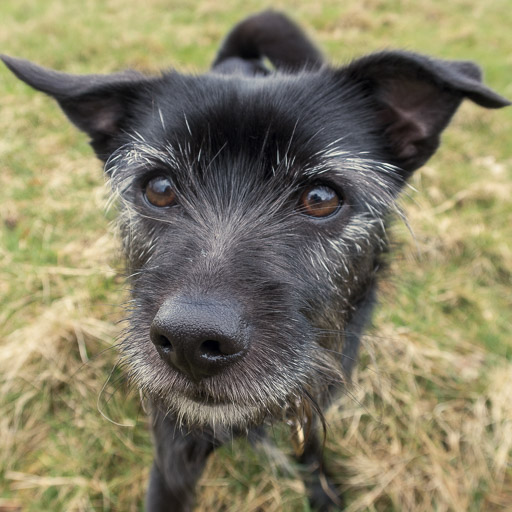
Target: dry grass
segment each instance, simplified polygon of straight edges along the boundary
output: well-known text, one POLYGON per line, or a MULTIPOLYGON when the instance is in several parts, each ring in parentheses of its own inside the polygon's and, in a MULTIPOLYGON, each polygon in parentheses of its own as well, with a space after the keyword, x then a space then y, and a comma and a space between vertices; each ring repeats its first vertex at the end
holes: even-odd
MULTIPOLYGON (((466 104, 448 131, 440 154, 415 176, 404 203, 414 236, 401 224, 394 226, 395 253, 388 278, 382 284, 382 303, 368 335, 353 386, 328 412, 327 461, 345 492, 349 511, 477 511, 512 510, 512 285, 512 175, 512 112, 486 112, 466 104)), ((107 188, 83 138, 71 129, 51 102, 28 89, 0 68, 0 223, 0 511, 139 511, 153 451, 138 396, 125 383, 113 348, 122 315, 123 285, 117 274, 119 255, 103 211, 107 188)), ((164 63, 192 70, 206 67, 219 40, 235 20, 262 7, 257 1, 196 2, 149 0, 143 4, 123 1, 3 0, 1 7, 0 51, 75 72, 109 71, 126 67, 157 69, 164 63)), ((483 64, 492 86, 511 98, 512 42, 509 35, 512 17, 507 0, 475 2, 353 0, 293 3, 281 0, 275 5, 295 14, 333 58, 339 61, 372 49, 398 46, 452 58, 473 58, 483 64)), ((254 451, 240 440, 213 456, 200 485, 200 511, 308 511, 297 471, 272 449, 254 451)), ((273 433, 284 451, 289 450, 286 428, 273 433)))
POLYGON ((342 439, 333 447, 334 451, 348 457, 340 468, 345 470, 343 484, 357 496, 347 509, 353 511, 390 505, 397 510, 487 510, 500 506, 505 507, 512 494, 512 482, 508 473, 512 443, 512 405, 509 399, 512 383, 511 365, 489 365, 484 354, 471 345, 459 344, 453 351, 442 350, 429 339, 420 339, 407 329, 387 331, 375 345, 375 357, 379 361, 380 373, 368 370, 361 372, 355 397, 360 405, 354 406, 352 400, 344 400, 340 410, 333 411, 333 418, 344 416, 344 428, 337 431, 336 439, 342 439), (491 369, 493 378, 486 379, 491 369))

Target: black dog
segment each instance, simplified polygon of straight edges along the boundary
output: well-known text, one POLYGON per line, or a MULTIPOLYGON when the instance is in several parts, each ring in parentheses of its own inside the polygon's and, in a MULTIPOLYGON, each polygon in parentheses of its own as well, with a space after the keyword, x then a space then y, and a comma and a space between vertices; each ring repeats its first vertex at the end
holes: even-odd
POLYGON ((320 469, 321 454, 315 428, 331 393, 348 379, 358 351, 359 336, 373 308, 377 273, 386 247, 385 222, 403 183, 437 150, 440 134, 465 97, 486 108, 501 108, 510 102, 482 85, 480 69, 471 62, 442 61, 407 52, 385 52, 369 55, 338 69, 325 65, 320 53, 288 19, 271 11, 243 20, 228 36, 208 74, 190 77, 173 71, 154 78, 132 72, 103 76, 73 76, 44 69, 25 61, 3 56, 4 62, 20 79, 55 98, 71 121, 90 136, 93 149, 104 162, 120 207, 119 223, 131 278, 133 297, 129 332, 120 346, 132 377, 151 402, 156 451, 147 500, 148 511, 185 511, 192 507, 195 484, 209 454, 233 435, 261 435, 261 425, 283 419, 292 423, 302 462, 314 469, 309 480, 312 506, 325 510, 339 502, 320 469), (264 57, 276 68, 270 71, 264 57))

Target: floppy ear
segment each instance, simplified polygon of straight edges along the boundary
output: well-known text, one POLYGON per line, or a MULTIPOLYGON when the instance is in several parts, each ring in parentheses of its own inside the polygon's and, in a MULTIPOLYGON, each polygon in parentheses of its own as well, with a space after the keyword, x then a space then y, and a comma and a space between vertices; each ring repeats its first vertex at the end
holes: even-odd
POLYGON ((49 95, 56 99, 62 109, 74 124, 89 135, 91 139, 91 144, 99 158, 105 161, 117 147, 116 138, 127 125, 130 119, 133 105, 139 95, 141 88, 152 80, 132 71, 109 75, 85 75, 81 76, 62 73, 38 66, 28 61, 2 55, 0 57, 10 70, 20 79, 32 87, 49 95))
POLYGON ((355 61, 341 70, 342 75, 350 80, 355 80, 375 102, 377 129, 383 133, 395 164, 404 171, 404 177, 409 176, 411 172, 420 167, 429 159, 438 147, 442 130, 446 127, 462 100, 466 98, 486 108, 498 108, 510 105, 509 101, 482 84, 482 75, 478 66, 469 61, 449 61, 434 59, 413 53, 394 51, 373 54, 355 61))

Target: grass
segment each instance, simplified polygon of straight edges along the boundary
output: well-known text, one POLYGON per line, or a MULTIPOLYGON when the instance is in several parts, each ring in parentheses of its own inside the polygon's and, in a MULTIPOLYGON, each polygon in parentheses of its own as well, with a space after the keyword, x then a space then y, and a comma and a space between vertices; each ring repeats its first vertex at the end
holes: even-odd
MULTIPOLYGON (((393 228, 395 247, 389 277, 381 283, 381 305, 368 332, 353 388, 330 409, 327 460, 344 490, 349 511, 481 511, 510 510, 512 499, 512 246, 512 144, 512 109, 490 112, 465 103, 444 136, 441 151, 413 179, 403 202, 414 236, 399 222, 393 228)), ((140 511, 152 453, 146 418, 135 393, 130 392, 116 366, 115 341, 125 292, 120 278, 118 246, 104 211, 107 193, 99 163, 95 162, 84 137, 69 125, 52 101, 33 91, 0 68, 0 260, 0 511, 140 511)), ((190 71, 205 70, 225 32, 240 18, 263 7, 254 0, 199 1, 167 0, 127 1, 2 0, 0 51, 72 73, 108 72, 129 67, 150 70, 171 66, 190 71)), ((404 0, 295 2, 279 0, 271 4, 292 14, 316 40, 334 62, 342 62, 368 51, 399 46, 447 58, 474 59, 483 65, 489 84, 511 98, 512 41, 509 35, 512 17, 508 1, 430 0, 421 3, 404 0)), ((285 469, 276 455, 253 450, 238 440, 212 457, 200 485, 199 511, 307 511, 302 484, 292 468, 285 469)), ((287 431, 277 429, 275 436, 285 440, 287 431)))

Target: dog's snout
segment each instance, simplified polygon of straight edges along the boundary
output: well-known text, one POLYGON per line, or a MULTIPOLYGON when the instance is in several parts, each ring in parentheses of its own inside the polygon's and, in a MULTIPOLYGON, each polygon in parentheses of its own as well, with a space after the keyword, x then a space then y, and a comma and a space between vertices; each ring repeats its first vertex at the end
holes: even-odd
POLYGON ((248 330, 235 304, 211 299, 202 299, 179 297, 166 300, 160 308, 151 325, 150 336, 161 358, 171 366, 197 381, 201 379, 218 373, 242 358, 247 351, 249 345, 248 330))

